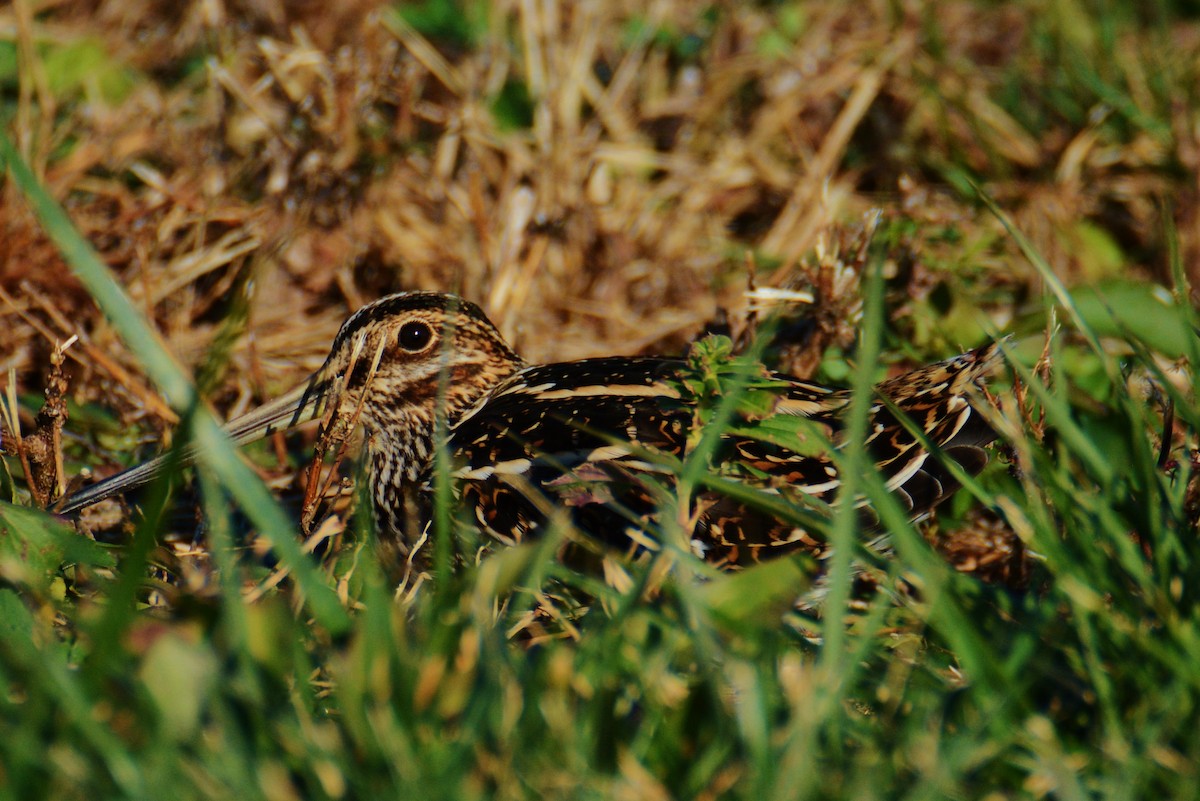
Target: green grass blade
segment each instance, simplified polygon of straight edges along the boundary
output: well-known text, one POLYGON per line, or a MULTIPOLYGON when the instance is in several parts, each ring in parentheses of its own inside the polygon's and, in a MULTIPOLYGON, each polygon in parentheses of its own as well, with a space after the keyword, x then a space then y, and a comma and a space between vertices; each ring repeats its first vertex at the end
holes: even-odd
POLYGON ((315 617, 333 632, 345 631, 349 618, 336 596, 297 542, 294 526, 253 470, 241 461, 231 440, 222 432, 215 419, 200 402, 194 386, 163 345, 158 336, 141 315, 108 268, 74 226, 62 207, 47 193, 15 149, 7 135, 0 133, 0 158, 74 274, 81 281, 171 405, 183 418, 195 410, 192 432, 202 462, 206 464, 271 543, 305 595, 315 617))
POLYGON ((822 659, 832 677, 844 674, 847 655, 844 649, 845 633, 842 616, 849 599, 855 536, 859 528, 859 514, 854 502, 861 490, 861 477, 865 472, 875 470, 865 446, 870 408, 874 401, 874 369, 880 356, 883 327, 883 252, 876 246, 866 266, 865 299, 857 362, 852 378, 852 398, 845 418, 844 445, 837 454, 839 465, 838 502, 829 535, 833 551, 828 577, 830 590, 825 602, 823 635, 825 643, 822 659))

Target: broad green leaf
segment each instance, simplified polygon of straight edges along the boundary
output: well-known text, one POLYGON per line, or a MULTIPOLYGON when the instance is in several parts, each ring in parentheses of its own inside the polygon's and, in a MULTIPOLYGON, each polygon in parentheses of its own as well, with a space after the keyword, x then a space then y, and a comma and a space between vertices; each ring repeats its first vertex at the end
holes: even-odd
POLYGON ((148 651, 139 671, 139 677, 158 708, 165 734, 176 741, 187 741, 193 737, 199 725, 202 713, 219 675, 219 664, 211 649, 204 642, 191 642, 173 631, 158 637, 148 651))
POLYGON ((0 588, 0 642, 5 643, 4 647, 15 650, 27 648, 32 639, 33 633, 33 621, 28 610, 18 594, 14 590, 7 588, 0 588))
POLYGON ((746 622, 778 616, 791 607, 811 587, 813 571, 804 569, 801 557, 774 559, 729 575, 717 577, 701 588, 700 594, 714 617, 725 624, 734 627, 746 622))
POLYGON ((1128 260, 1111 234, 1093 223, 1083 220, 1074 224, 1065 234, 1067 244, 1081 264, 1085 273, 1089 280, 1096 281, 1114 277, 1124 268, 1128 260))
POLYGON ((59 523, 44 512, 7 503, 0 502, 0 579, 44 591, 50 584, 58 570, 65 564, 80 564, 94 566, 111 567, 116 565, 112 555, 101 546, 59 523))
POLYGON ((1152 349, 1172 358, 1185 354, 1190 346, 1185 338, 1196 335, 1191 331, 1186 311, 1175 304, 1169 291, 1162 287, 1150 283, 1110 282, 1094 287, 1082 287, 1075 289, 1071 293, 1079 313, 1098 335, 1121 338, 1132 334, 1152 349))

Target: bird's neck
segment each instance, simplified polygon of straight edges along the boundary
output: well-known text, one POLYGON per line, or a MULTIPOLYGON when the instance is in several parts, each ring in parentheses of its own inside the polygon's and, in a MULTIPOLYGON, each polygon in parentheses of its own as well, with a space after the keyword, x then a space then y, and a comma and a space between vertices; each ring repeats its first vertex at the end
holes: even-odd
POLYGON ((432 471, 437 442, 466 412, 485 399, 491 389, 524 365, 515 359, 501 364, 487 365, 460 365, 453 368, 447 380, 435 386, 428 384, 404 394, 401 402, 374 405, 363 411, 366 459, 377 524, 381 530, 399 533, 404 527, 404 519, 413 512, 404 508, 427 480, 432 471))

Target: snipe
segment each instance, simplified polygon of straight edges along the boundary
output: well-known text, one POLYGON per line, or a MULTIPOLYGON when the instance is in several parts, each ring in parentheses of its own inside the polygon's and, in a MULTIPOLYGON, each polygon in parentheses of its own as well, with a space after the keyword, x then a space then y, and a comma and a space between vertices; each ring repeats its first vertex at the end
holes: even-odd
MULTIPOLYGON (((656 514, 680 464, 697 444, 711 398, 689 361, 669 358, 605 358, 529 366, 517 356, 478 307, 453 295, 412 291, 386 297, 360 309, 340 328, 324 366, 300 388, 225 427, 235 441, 246 442, 334 411, 336 418, 361 422, 376 523, 381 536, 406 552, 420 539, 428 518, 436 434, 442 420, 460 508, 481 530, 504 543, 520 542, 546 524, 547 514, 565 516, 580 530, 617 549, 655 548, 656 514)), ((994 434, 972 404, 980 383, 997 361, 997 346, 991 345, 880 383, 868 422, 868 451, 885 483, 917 519, 958 488, 945 462, 952 459, 973 475, 983 467, 994 434), (934 457, 921 440, 935 444, 942 454, 934 457)), ((738 486, 753 485, 778 501, 811 510, 836 500, 840 483, 836 455, 851 394, 758 368, 736 378, 753 403, 739 405, 708 459, 712 471, 738 486)), ((822 550, 821 538, 791 515, 781 517, 721 489, 718 481, 700 485, 688 514, 692 550, 720 567, 734 567, 799 549, 822 550)), ((149 480, 162 469, 157 459, 79 492, 59 508, 68 513, 149 480)))

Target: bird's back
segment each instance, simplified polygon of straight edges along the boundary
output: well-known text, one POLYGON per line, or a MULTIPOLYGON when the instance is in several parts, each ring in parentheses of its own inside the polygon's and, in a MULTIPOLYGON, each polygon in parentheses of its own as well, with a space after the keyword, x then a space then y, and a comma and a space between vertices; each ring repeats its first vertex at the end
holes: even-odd
MULTIPOLYGON (((567 509, 572 525, 598 541, 623 550, 653 548, 660 528, 659 511, 681 465, 693 453, 709 425, 719 398, 706 397, 687 361, 661 358, 603 358, 524 368, 496 387, 450 427, 450 447, 455 456, 461 505, 480 527, 503 542, 519 542, 537 531, 557 509, 567 509)), ((822 551, 821 537, 798 520, 837 499, 840 479, 832 451, 839 446, 849 393, 763 370, 744 379, 754 403, 734 402, 706 459, 705 479, 692 499, 691 549, 721 566, 737 566, 798 549, 822 551), (780 504, 798 512, 780 516, 780 504)), ((868 449, 885 481, 917 518, 958 487, 951 474, 896 415, 908 418, 930 441, 974 475, 987 460, 980 447, 995 438, 967 397, 994 360, 994 346, 914 371, 880 385, 870 418, 868 449)))

